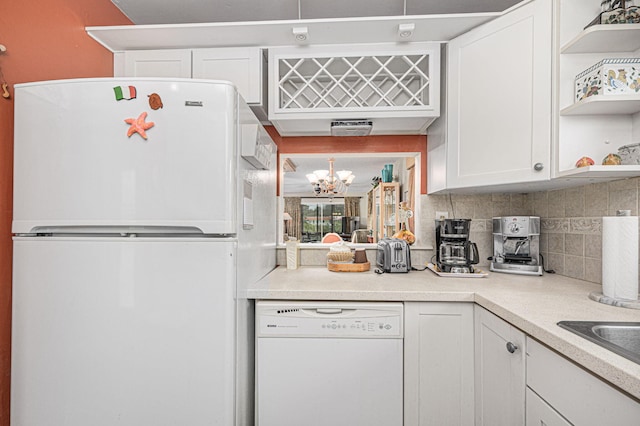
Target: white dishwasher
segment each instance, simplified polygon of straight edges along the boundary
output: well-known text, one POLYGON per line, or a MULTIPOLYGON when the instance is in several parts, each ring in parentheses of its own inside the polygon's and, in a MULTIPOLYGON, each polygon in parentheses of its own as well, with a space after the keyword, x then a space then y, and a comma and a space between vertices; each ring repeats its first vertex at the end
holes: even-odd
POLYGON ((257 301, 256 306, 256 426, 403 426, 403 304, 388 302, 315 302, 257 301))

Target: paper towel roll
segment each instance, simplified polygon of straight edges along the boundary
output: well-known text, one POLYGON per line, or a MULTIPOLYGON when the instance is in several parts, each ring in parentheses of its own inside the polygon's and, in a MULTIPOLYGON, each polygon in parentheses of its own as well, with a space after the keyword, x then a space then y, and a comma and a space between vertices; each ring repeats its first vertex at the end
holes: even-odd
POLYGON ((638 300, 638 255, 639 251, 638 234, 638 216, 617 216, 615 217, 602 217, 602 275, 603 295, 618 299, 638 300))

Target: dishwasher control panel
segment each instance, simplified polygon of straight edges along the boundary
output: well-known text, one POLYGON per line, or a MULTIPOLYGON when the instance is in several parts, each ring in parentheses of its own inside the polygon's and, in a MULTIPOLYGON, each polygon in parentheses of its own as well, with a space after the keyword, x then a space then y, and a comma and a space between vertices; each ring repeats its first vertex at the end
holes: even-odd
POLYGON ((265 302, 256 302, 256 337, 291 337, 374 338, 403 338, 403 303, 327 302, 265 302))

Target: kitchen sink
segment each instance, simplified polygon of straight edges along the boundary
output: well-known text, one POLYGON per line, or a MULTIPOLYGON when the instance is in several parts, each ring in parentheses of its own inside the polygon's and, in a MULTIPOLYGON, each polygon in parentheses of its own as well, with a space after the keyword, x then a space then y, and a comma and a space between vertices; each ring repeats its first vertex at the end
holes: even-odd
POLYGON ((592 321, 560 321, 557 325, 574 333, 614 352, 630 360, 640 364, 640 322, 614 322, 592 321))

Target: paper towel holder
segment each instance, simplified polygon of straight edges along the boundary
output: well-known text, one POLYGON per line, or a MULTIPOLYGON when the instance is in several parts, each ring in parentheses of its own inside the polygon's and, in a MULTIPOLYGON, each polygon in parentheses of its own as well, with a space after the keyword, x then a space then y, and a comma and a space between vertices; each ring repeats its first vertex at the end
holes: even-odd
POLYGON ((636 300, 621 299, 609 297, 604 295, 601 291, 594 291, 589 294, 589 299, 593 300, 600 303, 613 306, 640 310, 640 301, 636 300))

